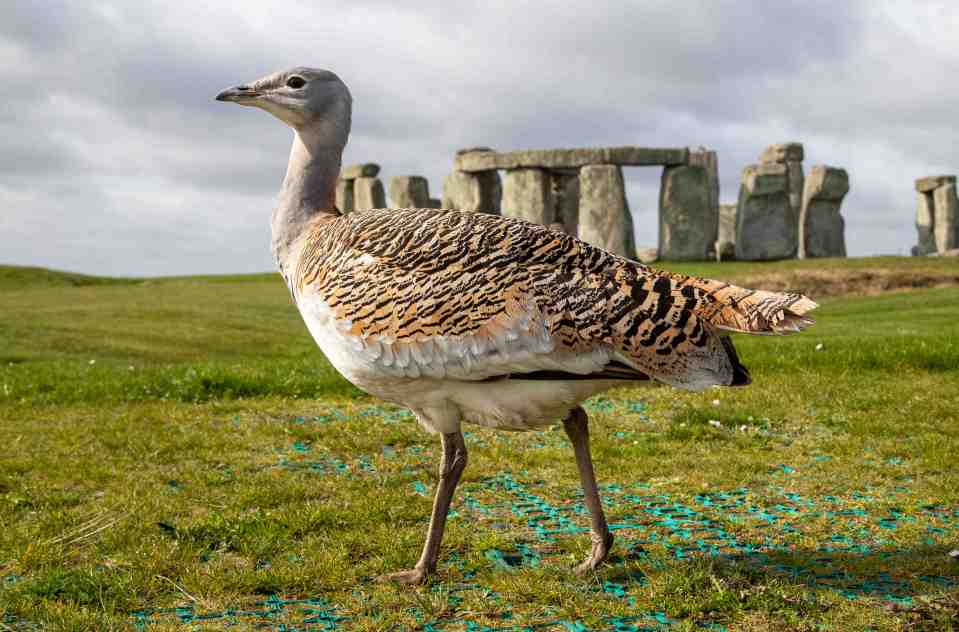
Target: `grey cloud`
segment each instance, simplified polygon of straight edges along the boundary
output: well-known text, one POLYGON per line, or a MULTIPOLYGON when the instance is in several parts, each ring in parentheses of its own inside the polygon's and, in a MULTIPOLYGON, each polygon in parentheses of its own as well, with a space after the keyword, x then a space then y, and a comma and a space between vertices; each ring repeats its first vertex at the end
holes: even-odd
MULTIPOLYGON (((739 173, 767 143, 805 140, 808 160, 847 167, 854 183, 845 208, 851 253, 906 251, 914 239, 912 178, 934 171, 956 171, 959 152, 950 141, 958 89, 941 78, 956 75, 959 55, 916 37, 933 22, 918 8, 895 14, 859 2, 730 2, 530 7, 506 3, 419 3, 414 7, 384 1, 308 4, 216 3, 190 9, 159 3, 19 3, 0 20, 0 55, 14 55, 2 87, 0 203, 18 208, 0 224, 0 258, 118 275, 269 269, 266 220, 284 169, 291 133, 266 114, 213 102, 218 90, 296 63, 333 67, 349 84, 355 97, 354 128, 345 161, 375 160, 384 166, 384 175, 423 173, 437 197, 457 147, 485 144, 502 149, 632 143, 663 146, 706 145, 719 151, 723 200, 735 200, 739 173)), ((627 175, 641 243, 654 243, 658 170, 636 168, 627 175)))

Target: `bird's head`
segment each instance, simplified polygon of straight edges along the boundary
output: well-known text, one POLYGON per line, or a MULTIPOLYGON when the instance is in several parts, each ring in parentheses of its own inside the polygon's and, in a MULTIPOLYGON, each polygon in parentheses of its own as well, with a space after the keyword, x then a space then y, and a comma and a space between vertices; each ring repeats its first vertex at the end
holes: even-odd
POLYGON ((342 135, 343 145, 349 132, 352 100, 348 87, 335 73, 327 70, 304 67, 297 67, 274 73, 252 82, 225 89, 216 96, 216 100, 233 102, 242 105, 258 107, 274 115, 300 133, 309 130, 321 130, 326 134, 342 135))

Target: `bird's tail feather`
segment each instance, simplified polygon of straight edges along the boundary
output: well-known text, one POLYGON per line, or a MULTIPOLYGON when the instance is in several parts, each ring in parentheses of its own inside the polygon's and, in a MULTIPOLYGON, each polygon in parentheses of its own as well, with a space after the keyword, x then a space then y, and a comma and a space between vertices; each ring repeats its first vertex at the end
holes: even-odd
POLYGON ((702 303, 697 311, 699 316, 718 329, 749 334, 781 335, 798 332, 812 325, 815 321, 806 314, 819 305, 800 293, 786 292, 773 292, 747 289, 717 281, 699 280, 698 286, 707 292, 708 299, 702 303))

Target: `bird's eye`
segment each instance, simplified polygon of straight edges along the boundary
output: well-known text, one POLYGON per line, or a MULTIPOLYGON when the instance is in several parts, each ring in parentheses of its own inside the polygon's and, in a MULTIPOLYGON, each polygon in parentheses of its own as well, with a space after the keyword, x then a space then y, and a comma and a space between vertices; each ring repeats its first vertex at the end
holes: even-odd
POLYGON ((297 89, 301 88, 305 85, 306 81, 302 77, 296 76, 292 76, 286 81, 286 86, 292 88, 297 89))

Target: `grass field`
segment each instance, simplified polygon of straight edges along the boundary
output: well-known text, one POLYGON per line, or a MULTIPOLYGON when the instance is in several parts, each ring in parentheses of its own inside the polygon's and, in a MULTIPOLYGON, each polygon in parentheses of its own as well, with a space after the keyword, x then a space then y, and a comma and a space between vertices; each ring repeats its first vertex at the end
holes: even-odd
POLYGON ((0 630, 245 629, 306 630, 952 630, 959 626, 959 561, 949 556, 959 536, 959 261, 890 258, 841 261, 674 265, 674 269, 747 283, 807 290, 822 302, 814 329, 790 338, 736 338, 740 355, 754 376, 751 388, 690 394, 664 388, 624 388, 589 401, 594 456, 616 542, 612 561, 593 576, 577 578, 568 571, 588 550, 588 532, 572 452, 561 429, 516 435, 469 428, 470 463, 456 497, 437 580, 419 590, 379 585, 371 577, 414 564, 424 535, 436 473, 439 443, 403 411, 370 398, 341 379, 317 352, 277 276, 105 279, 35 269, 0 267, 0 630))

